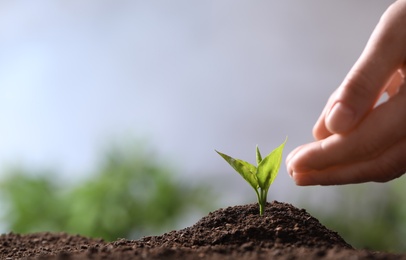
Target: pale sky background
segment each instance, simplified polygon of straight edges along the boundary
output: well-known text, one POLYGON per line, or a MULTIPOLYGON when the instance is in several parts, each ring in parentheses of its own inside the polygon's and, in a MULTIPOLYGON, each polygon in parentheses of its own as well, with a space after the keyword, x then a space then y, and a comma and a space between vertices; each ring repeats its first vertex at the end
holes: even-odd
MULTIPOLYGON (((153 148, 164 158, 173 160, 185 177, 191 180, 212 178, 216 184, 224 188, 224 205, 257 201, 250 186, 215 153, 214 149, 254 163, 256 144, 266 154, 279 145, 288 136, 284 157, 297 146, 312 140, 311 130, 329 95, 340 83, 360 54, 382 13, 394 1, 366 0, 244 1, 240 0, 214 1, 102 1, 98 0, 42 1, 14 1, 0 2, 0 169, 17 162, 34 167, 54 167, 70 178, 77 178, 92 170, 97 161, 100 149, 112 140, 131 137, 148 139, 153 148)), ((284 163, 268 198, 289 202, 311 199, 326 200, 337 187, 298 187, 289 179, 284 163)))

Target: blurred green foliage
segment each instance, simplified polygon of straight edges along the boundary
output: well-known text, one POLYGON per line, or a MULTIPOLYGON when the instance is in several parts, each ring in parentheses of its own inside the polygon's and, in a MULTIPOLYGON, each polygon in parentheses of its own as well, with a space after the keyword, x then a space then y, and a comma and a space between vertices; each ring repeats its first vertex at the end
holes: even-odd
POLYGON ((172 229, 183 218, 187 217, 190 212, 202 211, 206 212, 213 207, 213 198, 207 188, 203 184, 193 186, 180 181, 169 164, 159 163, 154 155, 141 146, 135 145, 131 147, 125 146, 113 146, 108 149, 95 173, 78 183, 68 185, 66 181, 57 181, 58 174, 54 172, 37 172, 19 167, 11 168, 3 174, 0 183, 0 201, 3 205, 2 220, 12 232, 25 233, 43 231, 60 231, 113 240, 121 237, 128 238, 135 238, 172 229))
POLYGON ((405 241, 406 233, 406 195, 405 190, 406 182, 406 178, 404 177, 385 184, 370 183, 345 186, 339 188, 339 194, 336 201, 330 202, 335 207, 327 213, 313 207, 312 211, 317 212, 315 215, 325 225, 329 228, 339 233, 348 243, 357 248, 364 248, 374 250, 401 253, 406 252, 406 245, 405 241))

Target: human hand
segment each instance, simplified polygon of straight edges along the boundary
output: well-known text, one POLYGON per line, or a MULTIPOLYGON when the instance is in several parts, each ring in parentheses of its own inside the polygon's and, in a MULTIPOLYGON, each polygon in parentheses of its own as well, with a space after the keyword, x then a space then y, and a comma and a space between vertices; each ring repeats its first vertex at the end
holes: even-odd
POLYGON ((391 180, 400 176, 406 171, 406 85, 405 81, 406 63, 406 0, 399 0, 391 5, 383 15, 360 57, 337 90, 330 97, 320 117, 314 126, 313 133, 316 141, 297 148, 288 155, 286 162, 289 173, 297 185, 327 185, 357 183, 370 181, 383 182, 391 180), (376 102, 384 92, 388 93, 389 99, 383 104, 376 106, 376 102))

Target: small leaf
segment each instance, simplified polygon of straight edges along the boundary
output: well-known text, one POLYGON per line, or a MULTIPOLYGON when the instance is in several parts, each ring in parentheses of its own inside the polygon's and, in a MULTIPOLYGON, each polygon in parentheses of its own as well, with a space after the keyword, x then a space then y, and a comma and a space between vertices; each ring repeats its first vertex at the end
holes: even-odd
POLYGON ((257 174, 258 184, 260 188, 267 191, 274 180, 279 170, 281 164, 282 156, 282 152, 287 139, 285 139, 285 140, 280 146, 275 149, 260 162, 257 169, 257 174))
POLYGON ((262 160, 262 157, 258 147, 258 144, 256 147, 256 155, 257 165, 259 165, 262 160))
POLYGON ((255 166, 245 161, 239 159, 235 159, 231 157, 216 150, 216 152, 226 160, 243 178, 256 190, 258 189, 258 181, 256 176, 256 172, 257 170, 255 166))

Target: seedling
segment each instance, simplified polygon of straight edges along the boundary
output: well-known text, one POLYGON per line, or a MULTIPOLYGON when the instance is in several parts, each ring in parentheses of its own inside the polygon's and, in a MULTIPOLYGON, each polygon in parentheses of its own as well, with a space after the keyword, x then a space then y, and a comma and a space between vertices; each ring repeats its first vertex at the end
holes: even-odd
POLYGON ((245 161, 239 159, 235 159, 216 150, 217 153, 221 156, 244 178, 250 185, 255 191, 257 196, 259 205, 260 215, 263 215, 265 207, 267 200, 267 196, 269 188, 272 183, 277 175, 281 164, 282 156, 282 152, 287 139, 279 146, 275 149, 263 159, 259 150, 258 146, 256 146, 256 155, 257 167, 245 161))

